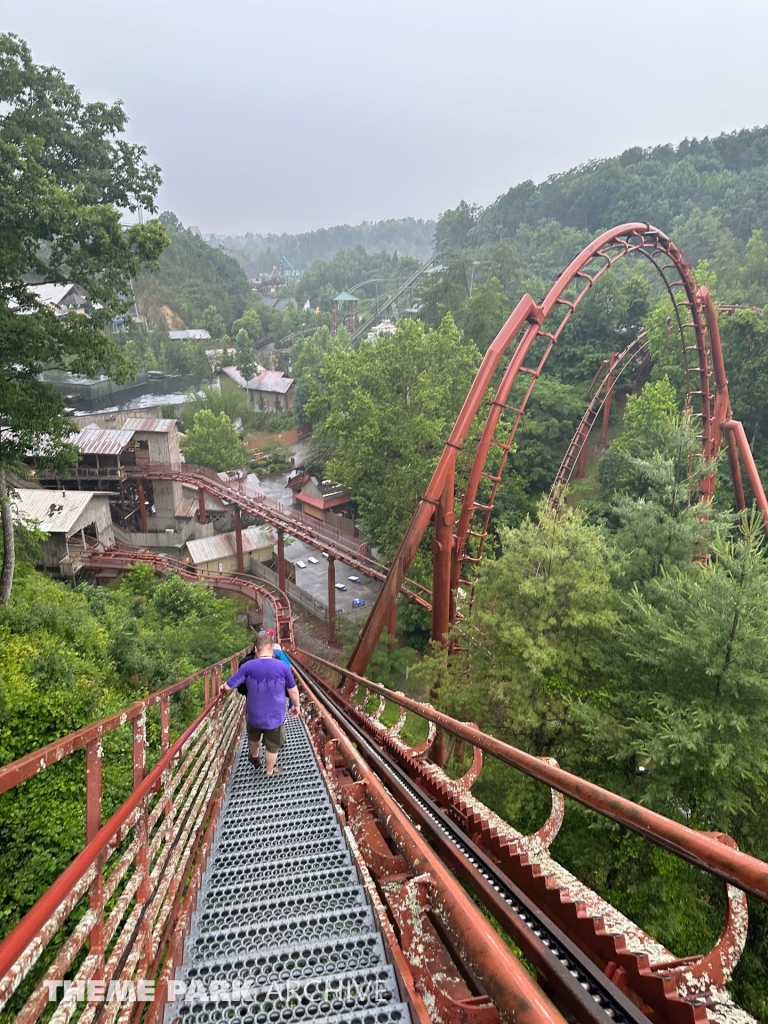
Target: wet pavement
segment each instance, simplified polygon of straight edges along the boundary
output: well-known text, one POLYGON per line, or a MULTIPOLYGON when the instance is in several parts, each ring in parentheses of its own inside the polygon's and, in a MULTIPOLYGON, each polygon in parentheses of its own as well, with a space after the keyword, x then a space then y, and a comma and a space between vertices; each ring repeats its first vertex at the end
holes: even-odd
MULTIPOLYGON (((335 578, 337 583, 346 586, 346 591, 336 590, 336 611, 352 621, 364 620, 377 597, 381 586, 379 581, 358 573, 337 559, 335 563, 335 578), (363 599, 364 605, 353 607, 353 599, 363 599), (353 575, 359 576, 360 582, 354 582, 348 578, 353 575)), ((301 541, 286 536, 285 553, 286 559, 296 565, 296 584, 323 604, 328 605, 328 560, 317 550, 301 541), (297 566, 298 561, 304 562, 305 567, 297 566), (314 564, 310 558, 317 559, 314 564)), ((290 507, 291 493, 285 486, 288 473, 259 476, 261 490, 269 498, 290 507)))

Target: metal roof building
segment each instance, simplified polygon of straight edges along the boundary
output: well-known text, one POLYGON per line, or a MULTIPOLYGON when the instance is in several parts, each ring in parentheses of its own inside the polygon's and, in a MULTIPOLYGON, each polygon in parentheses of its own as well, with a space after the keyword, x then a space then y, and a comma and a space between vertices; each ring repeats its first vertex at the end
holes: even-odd
MULTIPOLYGON (((208 538, 187 541, 186 549, 190 559, 196 566, 214 571, 225 572, 237 571, 236 533, 232 532, 208 538)), ((269 528, 253 526, 242 531, 242 544, 246 567, 250 559, 261 562, 268 562, 273 558, 274 534, 269 528)))
POLYGON ((78 447, 83 454, 114 455, 119 455, 133 439, 134 429, 114 429, 100 428, 93 423, 82 429, 79 434, 71 440, 78 447))
POLYGON ((47 536, 42 546, 42 564, 51 569, 58 569, 65 575, 70 575, 63 562, 69 564, 71 557, 81 551, 89 544, 102 543, 107 547, 115 543, 108 494, 103 492, 72 490, 54 490, 42 488, 17 488, 18 497, 11 502, 15 518, 26 523, 36 523, 38 529, 47 536))

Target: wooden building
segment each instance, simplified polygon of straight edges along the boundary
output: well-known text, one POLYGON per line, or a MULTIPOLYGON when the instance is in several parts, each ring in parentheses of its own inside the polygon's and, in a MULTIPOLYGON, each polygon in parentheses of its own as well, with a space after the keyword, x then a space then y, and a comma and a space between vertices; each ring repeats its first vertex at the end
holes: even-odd
POLYGON ((102 492, 19 487, 17 491, 18 497, 12 501, 15 518, 26 525, 34 525, 46 536, 42 546, 41 565, 50 570, 57 570, 66 576, 72 576, 71 561, 87 547, 100 543, 106 547, 115 544, 108 494, 102 492))

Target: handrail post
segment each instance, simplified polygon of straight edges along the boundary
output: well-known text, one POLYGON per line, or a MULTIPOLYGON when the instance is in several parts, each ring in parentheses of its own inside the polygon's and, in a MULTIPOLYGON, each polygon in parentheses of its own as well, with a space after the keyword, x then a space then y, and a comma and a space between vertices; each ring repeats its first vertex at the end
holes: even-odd
POLYGON ((160 741, 161 745, 161 752, 164 753, 168 750, 170 743, 170 699, 168 695, 163 695, 160 700, 161 737, 160 741))
MULTIPOLYGON (((92 841, 102 826, 102 743, 100 737, 88 743, 86 749, 86 845, 92 841)), ((95 876, 89 892, 89 909, 96 915, 96 919, 89 933, 89 954, 98 958, 98 964, 93 975, 93 980, 102 980, 104 976, 104 920, 103 857, 99 857, 95 876)))
MULTIPOLYGON (((150 881, 148 816, 147 809, 148 797, 141 801, 136 831, 139 842, 136 857, 136 868, 141 878, 136 893, 136 901, 145 906, 150 897, 150 881)), ((136 790, 144 780, 146 773, 146 710, 133 720, 133 789, 136 790)), ((147 916, 141 926, 139 971, 143 976, 149 964, 151 952, 151 922, 147 916)))

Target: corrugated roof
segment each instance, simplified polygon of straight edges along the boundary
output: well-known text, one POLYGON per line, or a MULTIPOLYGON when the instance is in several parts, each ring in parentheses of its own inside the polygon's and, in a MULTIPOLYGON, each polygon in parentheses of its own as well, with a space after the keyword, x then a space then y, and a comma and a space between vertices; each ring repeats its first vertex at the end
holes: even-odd
POLYGON ((236 367, 223 367, 221 371, 241 387, 251 391, 256 391, 285 394, 294 383, 294 379, 286 377, 282 371, 267 370, 260 367, 259 373, 246 382, 236 367))
POLYGON ((176 425, 176 419, 146 418, 130 418, 125 420, 122 428, 137 432, 149 432, 168 433, 172 431, 176 425))
POLYGON ((95 498, 108 501, 107 495, 98 492, 65 490, 56 490, 29 488, 17 488, 18 498, 12 502, 17 518, 36 520, 45 533, 69 533, 88 505, 95 498))
POLYGON ((134 430, 124 428, 117 430, 100 428, 94 424, 89 424, 70 442, 78 446, 83 454, 95 454, 116 455, 120 454, 133 438, 134 430))
POLYGON ((319 498, 302 491, 296 495, 296 499, 311 506, 320 510, 330 509, 339 505, 346 504, 350 499, 347 493, 333 495, 326 497, 319 498))
MULTIPOLYGON (((197 489, 190 494, 188 492, 188 488, 184 487, 184 496, 176 509, 175 516, 182 518, 191 518, 195 516, 199 509, 199 501, 197 489)), ((204 492, 205 511, 221 511, 225 509, 225 503, 216 497, 204 492)))
POLYGON ((188 329, 186 330, 176 330, 168 332, 169 338, 173 340, 210 340, 211 335, 206 329, 188 329))
MULTIPOLYGON (((192 562, 196 565, 207 562, 230 557, 237 554, 236 541, 236 534, 232 532, 208 538, 187 541, 186 548, 192 562)), ((251 527, 242 531, 243 554, 268 547, 272 549, 274 542, 274 535, 267 527, 251 527)))

